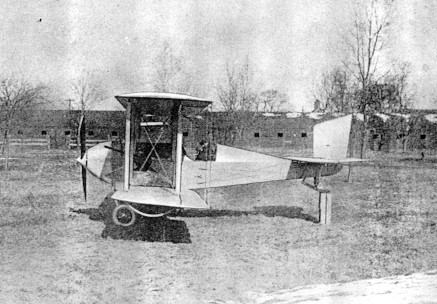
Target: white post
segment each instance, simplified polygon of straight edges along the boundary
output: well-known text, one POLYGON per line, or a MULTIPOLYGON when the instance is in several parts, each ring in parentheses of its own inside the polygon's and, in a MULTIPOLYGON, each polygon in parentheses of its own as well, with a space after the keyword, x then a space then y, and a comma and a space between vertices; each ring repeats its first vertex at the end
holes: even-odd
POLYGON ((179 104, 178 115, 177 129, 177 133, 176 154, 176 158, 175 179, 175 189, 178 194, 180 193, 181 188, 181 184, 182 162, 182 149, 183 137, 181 121, 181 110, 182 106, 180 105, 179 104))
POLYGON ((130 154, 131 142, 131 109, 132 107, 130 102, 128 102, 126 110, 126 120, 125 141, 125 148, 124 173, 124 190, 127 191, 129 190, 130 182, 130 158, 131 152, 130 154))
POLYGON ((179 132, 178 131, 177 138, 177 148, 176 167, 175 191, 179 194, 181 189, 181 182, 182 162, 182 146, 183 134, 179 132))
POLYGON ((319 192, 319 212, 320 224, 325 225, 330 225, 331 223, 331 212, 332 200, 331 193, 329 192, 319 192))

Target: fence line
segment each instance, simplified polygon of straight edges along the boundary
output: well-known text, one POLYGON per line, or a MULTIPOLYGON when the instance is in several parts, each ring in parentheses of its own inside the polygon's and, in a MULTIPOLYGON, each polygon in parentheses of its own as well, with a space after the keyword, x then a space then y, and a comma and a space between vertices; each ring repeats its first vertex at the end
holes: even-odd
MULTIPOLYGON (((50 138, 48 135, 47 137, 41 138, 10 138, 9 141, 9 145, 12 146, 44 146, 48 148, 46 149, 50 149, 50 138)), ((3 141, 0 141, 0 146, 3 146, 3 141)))
MULTIPOLYGON (((9 146, 31 146, 46 147, 49 151, 51 146, 51 141, 49 136, 42 138, 9 138, 9 146)), ((108 141, 108 139, 86 139, 86 147, 88 148, 102 142, 108 141)), ((72 139, 68 139, 64 142, 69 149, 77 149, 77 144, 76 140, 72 139)), ((3 141, 0 141, 0 149, 3 145, 3 141)))

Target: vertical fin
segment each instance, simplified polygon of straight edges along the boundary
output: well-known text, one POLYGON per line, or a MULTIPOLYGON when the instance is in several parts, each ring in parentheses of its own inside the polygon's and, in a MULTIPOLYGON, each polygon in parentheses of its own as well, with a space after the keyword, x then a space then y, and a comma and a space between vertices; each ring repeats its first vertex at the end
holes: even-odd
POLYGON ((352 119, 352 114, 346 116, 323 122, 315 125, 313 131, 313 157, 331 159, 345 159, 347 156, 352 119))

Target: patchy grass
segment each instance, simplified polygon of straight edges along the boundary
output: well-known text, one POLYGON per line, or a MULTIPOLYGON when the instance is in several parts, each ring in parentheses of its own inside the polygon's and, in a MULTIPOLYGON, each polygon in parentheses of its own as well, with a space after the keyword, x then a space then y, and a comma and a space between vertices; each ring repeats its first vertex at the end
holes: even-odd
POLYGON ((74 161, 74 151, 22 151, 19 161, 13 162, 9 181, 1 181, 0 228, 0 270, 2 277, 0 284, 0 303, 111 303, 116 301, 126 303, 191 303, 236 300, 246 291, 272 291, 310 284, 343 282, 437 269, 437 215, 436 164, 429 155, 423 162, 412 159, 414 155, 373 155, 384 162, 374 162, 354 169, 352 183, 346 183, 347 169, 325 180, 325 184, 333 190, 333 224, 327 228, 314 222, 317 217, 317 195, 297 181, 258 184, 211 190, 207 197, 214 210, 203 212, 182 212, 167 220, 155 221, 140 220, 138 224, 128 230, 113 226, 110 218, 111 202, 104 199, 110 188, 89 177, 89 200, 85 204, 81 190, 79 169, 74 161))

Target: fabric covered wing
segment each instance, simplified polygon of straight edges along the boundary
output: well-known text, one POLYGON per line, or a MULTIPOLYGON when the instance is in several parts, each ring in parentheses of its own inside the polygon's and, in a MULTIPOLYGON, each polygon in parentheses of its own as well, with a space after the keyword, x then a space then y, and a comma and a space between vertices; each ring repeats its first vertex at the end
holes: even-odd
POLYGON ((282 163, 276 162, 211 162, 189 161, 184 162, 182 168, 182 189, 192 189, 229 186, 234 185, 273 181, 278 180, 285 180, 287 176, 290 167, 291 161, 284 159, 282 163))
POLYGON ((211 162, 195 161, 190 161, 185 157, 182 168, 182 189, 195 189, 207 187, 218 187, 280 180, 285 180, 289 171, 291 160, 262 154, 255 152, 221 145, 217 145, 217 150, 216 161, 211 162))
POLYGON ((170 188, 156 187, 133 186, 132 185, 128 191, 122 190, 118 190, 110 197, 116 200, 139 204, 159 206, 164 206, 174 208, 206 209, 210 207, 200 198, 198 194, 190 190, 185 190, 178 194, 175 190, 170 188))

